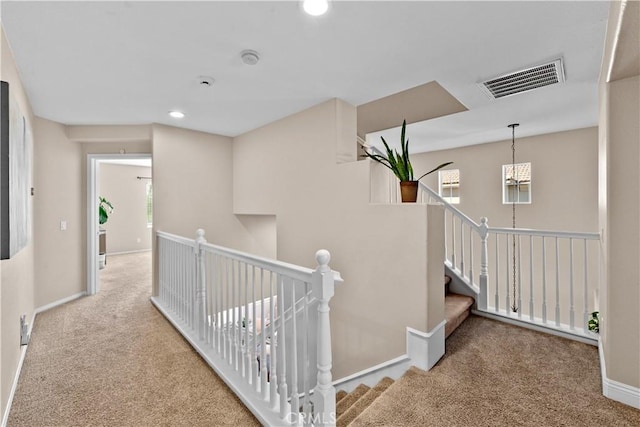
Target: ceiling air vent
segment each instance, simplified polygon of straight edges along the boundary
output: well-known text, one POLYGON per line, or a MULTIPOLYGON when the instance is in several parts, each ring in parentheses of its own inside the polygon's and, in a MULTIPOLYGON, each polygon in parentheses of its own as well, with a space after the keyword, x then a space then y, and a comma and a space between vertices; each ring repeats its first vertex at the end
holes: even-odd
POLYGON ((479 84, 484 92, 493 99, 496 99, 524 92, 559 83, 564 82, 564 73, 562 60, 561 58, 551 62, 535 66, 490 79, 479 84))

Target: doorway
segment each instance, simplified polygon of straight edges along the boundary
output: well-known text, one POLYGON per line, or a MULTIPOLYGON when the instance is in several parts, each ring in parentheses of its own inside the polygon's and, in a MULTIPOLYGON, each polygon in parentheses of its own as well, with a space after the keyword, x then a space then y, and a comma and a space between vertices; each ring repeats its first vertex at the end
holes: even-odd
POLYGON ((122 253, 146 250, 151 247, 152 219, 152 193, 151 166, 152 158, 151 154, 88 154, 87 159, 87 249, 86 253, 87 267, 87 295, 94 295, 100 291, 100 268, 102 263, 108 264, 108 252, 122 253), (125 167, 127 182, 110 182, 110 194, 105 194, 101 188, 101 175, 113 175, 114 169, 120 166, 125 167), (99 202, 101 197, 110 203, 102 205, 110 215, 106 222, 120 223, 119 232, 112 231, 111 245, 109 245, 108 234, 104 235, 107 223, 100 225, 99 202), (144 203, 144 206, 139 206, 141 218, 136 213, 136 221, 130 221, 127 212, 130 208, 128 199, 134 188, 139 194, 135 197, 143 197, 137 202, 144 203), (115 219, 120 210, 124 214, 116 221, 115 219), (100 257, 101 252, 105 252, 105 257, 101 263, 100 257), (113 212, 109 212, 109 205, 113 206, 113 212), (122 221, 124 215, 128 221, 122 221), (123 223, 127 226, 122 230, 123 223), (100 174, 102 168, 105 174, 100 174), (116 200, 109 199, 116 196, 116 200))

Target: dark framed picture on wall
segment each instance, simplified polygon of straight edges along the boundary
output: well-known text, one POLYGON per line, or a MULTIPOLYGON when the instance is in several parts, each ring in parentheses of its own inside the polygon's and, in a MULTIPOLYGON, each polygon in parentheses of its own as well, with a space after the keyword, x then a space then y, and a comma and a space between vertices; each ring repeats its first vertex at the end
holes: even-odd
POLYGON ((25 247, 31 239, 32 208, 31 193, 32 167, 32 135, 28 122, 22 113, 17 102, 10 92, 10 86, 8 82, 2 81, 0 85, 0 259, 4 260, 12 257, 25 247))

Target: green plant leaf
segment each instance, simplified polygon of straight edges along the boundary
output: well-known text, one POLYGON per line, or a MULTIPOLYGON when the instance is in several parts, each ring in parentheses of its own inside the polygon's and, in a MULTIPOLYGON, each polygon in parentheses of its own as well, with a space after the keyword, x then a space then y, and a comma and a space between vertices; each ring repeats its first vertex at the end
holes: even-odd
POLYGON ((447 162, 441 164, 435 168, 424 174, 417 179, 418 181, 424 177, 447 166, 453 164, 453 162, 447 162))

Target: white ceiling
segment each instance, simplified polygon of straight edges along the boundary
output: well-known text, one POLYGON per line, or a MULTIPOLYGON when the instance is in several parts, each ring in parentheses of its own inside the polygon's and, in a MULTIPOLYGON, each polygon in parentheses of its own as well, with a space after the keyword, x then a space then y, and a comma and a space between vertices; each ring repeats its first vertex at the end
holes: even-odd
POLYGON ((230 136, 234 136, 337 96, 356 106, 434 80, 469 107, 469 111, 412 125, 408 131, 415 152, 500 140, 509 138, 508 123, 520 122, 519 137, 597 125, 597 87, 609 2, 587 1, 443 2, 421 1, 333 1, 327 15, 317 18, 305 15, 298 1, 100 2, 22 2, 1 1, 1 18, 35 114, 64 124, 130 124, 161 123, 230 136), (563 56, 567 82, 492 102, 477 86, 478 81, 563 56), (258 51, 262 60, 255 66, 243 65, 239 55, 244 48, 258 51), (210 75, 217 80, 212 87, 199 87, 197 76, 210 75), (180 121, 169 117, 168 110, 179 109, 188 115, 180 121))

